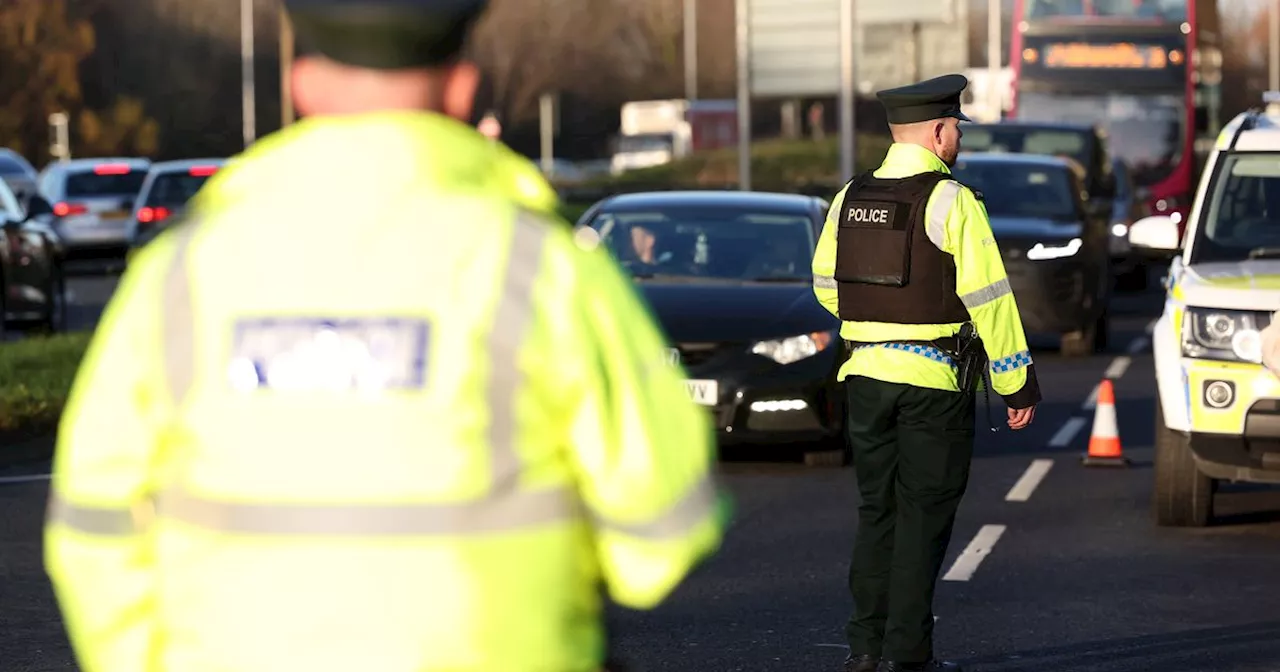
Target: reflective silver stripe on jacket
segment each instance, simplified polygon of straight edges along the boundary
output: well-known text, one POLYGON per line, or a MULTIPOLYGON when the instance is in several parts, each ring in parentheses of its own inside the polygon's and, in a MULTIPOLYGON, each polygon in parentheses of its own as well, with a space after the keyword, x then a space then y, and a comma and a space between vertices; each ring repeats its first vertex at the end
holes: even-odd
POLYGON ((979 289, 965 294, 960 297, 963 304, 971 310, 996 300, 1004 296, 1012 293, 1011 287, 1007 278, 1004 278, 979 289))
MULTIPOLYGON (((582 504, 572 484, 538 490, 521 490, 518 481, 522 470, 516 443, 516 397, 524 382, 518 359, 520 347, 534 321, 533 288, 544 258, 549 224, 530 214, 522 214, 516 221, 506 276, 489 336, 490 363, 486 397, 490 415, 491 478, 488 493, 473 501, 437 503, 251 503, 205 497, 175 486, 164 491, 153 501, 130 509, 93 507, 71 503, 53 494, 49 509, 50 520, 92 535, 133 535, 149 524, 153 515, 219 532, 273 535, 327 535, 368 536, 485 534, 566 522, 583 517, 582 504)), ((175 404, 181 404, 194 380, 195 342, 191 289, 187 261, 196 226, 190 223, 179 230, 173 262, 166 277, 164 322, 166 375, 175 404)), ((635 536, 661 538, 684 534, 713 512, 716 492, 709 476, 663 514, 643 523, 612 521, 596 516, 596 524, 635 536)))
POLYGON ((947 221, 961 188, 960 184, 950 179, 939 183, 934 192, 936 199, 928 210, 929 214, 926 224, 926 233, 929 240, 940 250, 945 251, 945 234, 947 221))

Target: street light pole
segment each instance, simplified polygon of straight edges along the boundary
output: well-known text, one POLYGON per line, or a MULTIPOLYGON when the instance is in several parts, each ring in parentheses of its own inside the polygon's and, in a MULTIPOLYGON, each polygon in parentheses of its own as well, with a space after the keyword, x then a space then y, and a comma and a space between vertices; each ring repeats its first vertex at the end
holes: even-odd
POLYGON ((1270 27, 1269 46, 1270 65, 1269 90, 1273 91, 1280 90, 1280 0, 1271 0, 1269 10, 1270 27))
POLYGON ((241 0, 241 46, 242 68, 242 104, 244 144, 246 148, 252 144, 256 138, 256 102, 254 36, 254 0, 241 0))
POLYGON ((998 120, 1003 116, 1001 88, 999 80, 1002 41, 1001 37, 1002 27, 1002 8, 1000 0, 988 0, 988 51, 987 55, 988 63, 988 105, 989 113, 994 115, 992 121, 998 120))
POLYGON ((684 75, 685 83, 686 99, 691 101, 697 100, 698 92, 698 52, 697 23, 697 0, 684 0, 683 7, 684 31, 684 61, 685 71, 684 75))

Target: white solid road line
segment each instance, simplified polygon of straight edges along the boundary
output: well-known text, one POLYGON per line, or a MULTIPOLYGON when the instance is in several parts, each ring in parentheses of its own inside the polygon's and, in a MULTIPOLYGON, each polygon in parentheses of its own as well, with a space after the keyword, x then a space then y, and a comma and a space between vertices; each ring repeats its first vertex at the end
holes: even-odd
POLYGON ((970 580, 986 556, 990 554, 996 543, 1007 529, 1005 525, 984 525, 948 571, 943 577, 943 581, 966 581, 970 580))
POLYGON ((1113 361, 1104 373, 1104 377, 1114 380, 1122 377, 1131 363, 1131 359, 1127 356, 1120 356, 1113 361))
POLYGON ((1029 500, 1035 490, 1053 466, 1054 461, 1050 459, 1035 459, 1029 466, 1022 476, 1007 494, 1006 501, 1024 502, 1029 500))
POLYGON ((1086 425, 1086 419, 1079 417, 1073 417, 1069 419, 1049 441, 1049 446, 1054 447, 1064 447, 1070 444, 1074 437, 1086 425))
POLYGON ((1144 336, 1136 339, 1131 343, 1127 350, 1128 354, 1137 354, 1144 350, 1149 345, 1149 339, 1144 336))
POLYGON ((9 484, 14 484, 48 480, 51 478, 51 474, 41 474, 37 475, 33 475, 9 477, 0 477, 0 485, 9 484))

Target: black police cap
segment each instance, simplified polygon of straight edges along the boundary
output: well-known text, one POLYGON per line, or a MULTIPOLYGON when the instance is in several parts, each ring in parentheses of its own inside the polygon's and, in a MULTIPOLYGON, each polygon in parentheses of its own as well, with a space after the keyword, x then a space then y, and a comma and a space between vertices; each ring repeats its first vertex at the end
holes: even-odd
POLYGON ((354 66, 375 69, 399 69, 437 66, 453 60, 461 54, 470 28, 486 8, 489 0, 284 0, 293 25, 300 53, 317 53, 335 61, 354 66))
POLYGON ((938 77, 914 84, 880 91, 876 95, 886 110, 889 124, 908 124, 950 117, 965 121, 972 121, 961 111, 960 98, 969 82, 963 75, 951 74, 938 77))

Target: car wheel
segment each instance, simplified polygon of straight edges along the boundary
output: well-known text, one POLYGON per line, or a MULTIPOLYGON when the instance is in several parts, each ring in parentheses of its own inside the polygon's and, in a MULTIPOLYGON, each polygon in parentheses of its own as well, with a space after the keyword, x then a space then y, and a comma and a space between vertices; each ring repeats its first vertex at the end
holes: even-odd
POLYGON ((1156 525, 1170 527, 1202 527, 1208 525, 1212 518, 1213 500, 1217 482, 1201 473, 1196 466, 1187 436, 1166 427, 1161 406, 1157 400, 1155 435, 1155 460, 1154 469, 1155 481, 1151 508, 1156 525))

